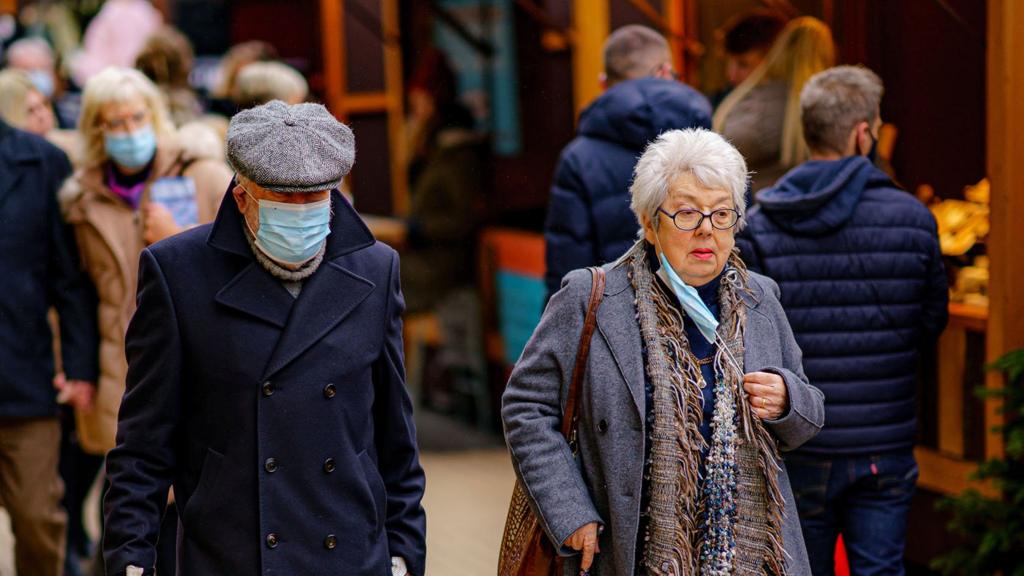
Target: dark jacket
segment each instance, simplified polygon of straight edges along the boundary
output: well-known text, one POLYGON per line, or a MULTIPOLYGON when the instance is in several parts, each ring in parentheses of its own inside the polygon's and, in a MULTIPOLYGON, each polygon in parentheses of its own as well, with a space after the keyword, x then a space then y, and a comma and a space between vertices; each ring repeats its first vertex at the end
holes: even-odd
POLYGON ((862 455, 913 447, 916 431, 916 378, 920 348, 934 341, 947 322, 948 293, 933 216, 914 197, 896 188, 889 178, 863 157, 855 156, 833 161, 809 161, 788 172, 775 186, 758 193, 759 206, 751 210, 747 227, 736 241, 748 266, 775 279, 781 290, 781 300, 803 354, 803 365, 809 380, 825 394, 826 417, 824 430, 800 450, 810 453, 862 455))
POLYGON ((40 137, 14 129, 0 122, 0 296, 0 417, 44 417, 57 415, 56 393, 52 384, 54 375, 53 339, 47 317, 49 307, 54 306, 59 314, 63 365, 67 378, 96 382, 98 368, 97 350, 98 342, 95 292, 80 267, 73 234, 61 219, 57 196, 58 189, 71 172, 71 167, 64 153, 40 137))
POLYGON ((334 191, 332 228, 323 262, 295 298, 256 261, 243 233, 241 217, 229 193, 215 221, 160 242, 141 252, 137 310, 125 337, 129 368, 126 392, 119 416, 117 445, 107 457, 106 533, 104 547, 108 573, 120 575, 130 563, 152 570, 159 525, 169 486, 173 483, 181 524, 178 547, 178 570, 191 576, 322 575, 385 576, 392 556, 404 557, 413 576, 422 576, 425 558, 425 517, 420 503, 424 488, 409 399, 404 384, 401 331, 402 301, 397 253, 376 241, 347 202, 334 191))
POLYGON ((629 189, 632 179, 634 166, 648 143, 667 130, 711 126, 711 108, 705 97, 687 85, 669 80, 643 78, 615 84, 581 113, 577 137, 563 149, 554 177, 545 227, 546 281, 549 297, 560 288, 562 277, 572 270, 615 260, 636 242, 639 224, 631 210, 629 189))

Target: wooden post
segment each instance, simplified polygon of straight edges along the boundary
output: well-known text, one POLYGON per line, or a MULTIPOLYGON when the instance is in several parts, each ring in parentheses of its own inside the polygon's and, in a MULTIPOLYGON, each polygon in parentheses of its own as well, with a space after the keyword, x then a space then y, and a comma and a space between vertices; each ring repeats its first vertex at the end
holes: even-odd
MULTIPOLYGON (((990 262, 989 314, 986 357, 991 362, 1007 352, 1024 347, 1024 260, 1020 251, 1024 243, 1024 228, 1019 224, 1024 217, 1024 133, 1024 48, 1024 4, 1017 0, 988 0, 987 65, 987 168, 991 186, 991 228, 987 245, 990 262)), ((1003 454, 1003 438, 998 434, 989 434, 986 441, 987 457, 997 457, 1003 454)), ((990 427, 1002 422, 995 402, 987 402, 985 423, 990 427)), ((988 389, 1004 386, 1004 375, 990 372, 985 382, 988 389)))
POLYGON ((400 30, 398 0, 382 0, 382 29, 385 73, 386 105, 388 121, 392 200, 393 211, 396 216, 408 216, 410 202, 406 176, 406 155, 404 124, 404 91, 402 73, 402 59, 400 41, 400 30))
POLYGON ((681 39, 684 35, 688 38, 686 26, 686 7, 683 0, 666 0, 665 5, 665 17, 671 32, 670 41, 670 46, 675 68, 681 78, 687 78, 687 68, 686 45, 681 39))
POLYGON ((573 53, 574 100, 576 116, 602 92, 598 77, 603 71, 603 45, 609 33, 610 21, 609 0, 573 0, 573 24, 575 31, 575 43, 573 53))
POLYGON ((322 41, 324 82, 326 104, 332 113, 337 117, 344 119, 348 116, 345 107, 345 94, 347 90, 347 82, 345 56, 344 0, 320 0, 321 32, 322 41))

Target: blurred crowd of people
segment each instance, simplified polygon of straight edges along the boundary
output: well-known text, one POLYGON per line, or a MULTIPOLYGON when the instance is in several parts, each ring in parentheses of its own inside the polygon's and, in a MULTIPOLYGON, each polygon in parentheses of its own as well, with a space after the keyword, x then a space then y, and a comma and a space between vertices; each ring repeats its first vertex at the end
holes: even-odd
MULTIPOLYGON (((629 199, 638 159, 665 132, 692 129, 717 132, 739 152, 752 179, 731 198, 736 218, 701 212, 696 228, 679 227, 678 214, 667 214, 682 231, 726 230, 751 224, 736 240, 748 267, 783 284, 781 307, 813 311, 790 319, 783 332, 804 350, 805 377, 797 363, 785 368, 823 391, 824 432, 795 457, 789 473, 814 574, 823 574, 837 533, 843 531, 858 563, 896 566, 916 470, 910 451, 914 422, 912 377, 918 337, 936 335, 943 325, 945 285, 931 249, 928 217, 891 199, 896 187, 875 164, 882 82, 867 69, 839 70, 830 28, 812 16, 789 19, 759 10, 733 19, 724 31, 727 89, 707 97, 679 80, 664 36, 644 26, 627 26, 612 33, 605 46, 604 93, 580 115, 577 137, 564 149, 554 176, 545 226, 547 296, 557 293, 571 270, 618 261, 637 242, 639 210, 629 199), (895 301, 878 286, 820 296, 852 262, 907 271, 895 301), (920 237, 912 261, 870 260, 908 235, 920 237), (852 368, 838 358, 857 354, 900 361, 898 370, 852 368), (897 382, 867 396, 844 384, 858 379, 897 382), (888 203, 887 214, 905 222, 873 220, 861 197, 888 203), (859 474, 844 484, 821 470, 842 465, 859 474), (848 337, 871 330, 902 330, 900 339, 848 337), (872 307, 867 314, 851 319, 836 311, 852 305, 872 307), (808 256, 816 246, 837 256, 825 264, 808 256), (810 269, 823 266, 836 277, 801 277, 810 269), (866 237, 858 228, 887 227, 891 234, 866 237), (869 541, 887 525, 885 549, 869 541), (892 310, 910 302, 923 309, 893 315, 892 310), (873 526, 870 538, 856 538, 863 525, 873 526), (848 432, 829 429, 833 416, 846 427, 848 432), (832 330, 828 345, 814 339, 832 330)), ((118 413, 128 376, 124 336, 135 309, 139 254, 152 243, 214 220, 234 176, 225 159, 228 122, 235 113, 275 100, 294 105, 310 99, 308 81, 266 42, 237 44, 222 57, 215 85, 197 89, 192 75, 195 59, 188 37, 171 27, 147 0, 108 0, 81 35, 69 33, 68 17, 36 14, 39 26, 22 26, 4 44, 0 80, 0 159, 13 167, 0 191, 35 199, 5 206, 4 219, 19 224, 1 241, 0 288, 10 295, 0 306, 0 383, 0 499, 12 517, 19 574, 76 576, 87 566, 103 574, 101 557, 83 527, 85 499, 116 440, 118 413), (29 273, 30 280, 15 282, 10 272, 29 273)), ((441 51, 425 52, 408 83, 407 140, 411 211, 403 223, 401 276, 408 313, 432 312, 451 294, 472 286, 482 193, 487 185, 488 140, 458 96, 456 77, 441 51)), ((176 519, 172 493, 161 540, 159 573, 173 573, 176 519)), ((596 542, 599 520, 587 518, 586 527, 564 525, 566 546, 582 551, 596 542)), ((692 166, 682 171, 702 180, 707 175, 692 166)), ((575 344, 573 333, 557 340, 575 344)))
MULTIPOLYGON (((42 244, 45 253, 34 255, 47 265, 37 285, 53 287, 53 298, 42 296, 58 313, 50 318, 58 355, 38 347, 38 339, 51 330, 13 312, 3 329, 12 338, 37 339, 21 362, 35 367, 14 377, 19 365, 5 362, 0 414, 5 419, 4 438, 4 456, 18 461, 0 476, 0 497, 11 516, 17 539, 16 561, 19 574, 78 574, 93 560, 95 574, 103 573, 99 552, 84 528, 84 503, 109 450, 114 447, 118 413, 128 368, 124 352, 124 335, 135 307, 138 256, 144 247, 194 225, 212 221, 233 175, 225 161, 225 134, 232 114, 276 99, 295 104, 307 100, 309 89, 303 74, 281 61, 271 44, 251 41, 235 46, 222 58, 218 83, 209 90, 197 89, 190 80, 195 58, 189 40, 145 0, 109 0, 90 22, 77 46, 70 16, 60 4, 28 5, 17 31, 3 46, 0 79, 0 126, 9 152, 3 160, 42 159, 40 178, 12 176, 13 193, 53 198, 54 204, 37 207, 60 221, 12 235, 3 250, 33 255, 30 246, 42 244), (38 379, 56 360, 56 376, 44 387, 38 379), (82 347, 96 341, 97 359, 81 358, 82 347), (56 398, 62 403, 60 425, 53 418, 56 398), (11 129, 40 137, 53 147, 11 129), (56 388, 54 395, 31 392, 56 388), (55 477, 58 464, 64 491, 55 477)), ((36 310, 35 295, 14 293, 9 309, 36 310)), ((10 207, 17 217, 33 220, 35 206, 10 207)), ((173 573, 173 553, 163 555, 162 572, 173 573)), ((173 536, 176 515, 164 524, 173 536)))

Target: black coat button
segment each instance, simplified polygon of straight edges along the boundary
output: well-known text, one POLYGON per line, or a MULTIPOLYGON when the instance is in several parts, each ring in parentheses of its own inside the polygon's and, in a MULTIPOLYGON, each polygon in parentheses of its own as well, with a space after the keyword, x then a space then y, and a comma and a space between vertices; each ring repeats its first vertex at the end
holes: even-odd
POLYGON ((278 543, 278 538, 275 533, 271 533, 266 536, 266 543, 267 547, 272 549, 277 547, 278 543))
POLYGON ((328 383, 325 387, 323 391, 324 396, 329 399, 333 398, 336 394, 336 386, 332 383, 328 383))
POLYGON ((598 432, 603 433, 607 432, 608 428, 608 424, 606 420, 602 419, 601 419, 598 424, 598 432))
POLYGON ((269 473, 275 473, 278 469, 278 464, 275 458, 268 458, 265 462, 265 470, 269 473))
POLYGON ((335 471, 336 467, 335 462, 333 458, 327 458, 324 462, 323 466, 323 470, 327 473, 331 473, 335 471))
POLYGON ((328 534, 324 540, 324 547, 329 550, 335 549, 337 545, 337 537, 333 534, 328 534))
POLYGON ((268 381, 262 385, 262 393, 264 397, 270 397, 274 392, 274 388, 272 383, 268 381))

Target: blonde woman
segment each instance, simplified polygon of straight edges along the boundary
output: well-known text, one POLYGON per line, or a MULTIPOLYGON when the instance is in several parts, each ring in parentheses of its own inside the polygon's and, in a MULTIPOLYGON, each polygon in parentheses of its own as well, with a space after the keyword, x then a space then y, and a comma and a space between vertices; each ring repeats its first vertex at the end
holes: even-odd
POLYGON ((763 61, 748 78, 734 89, 718 108, 713 119, 713 128, 723 135, 742 153, 752 173, 751 191, 755 192, 774 183, 786 171, 808 159, 808 151, 802 135, 799 98, 802 87, 811 76, 834 65, 835 53, 833 37, 827 25, 814 17, 800 17, 789 22, 780 34, 763 61))
POLYGON ((11 69, 0 71, 0 118, 11 126, 45 137, 55 128, 55 117, 47 98, 33 83, 30 75, 23 70, 11 69))
POLYGON ((117 412, 124 389, 127 367, 124 352, 124 334, 135 305, 138 257, 144 247, 196 224, 212 221, 232 175, 221 158, 203 156, 184 146, 175 135, 162 96, 154 84, 135 69, 109 68, 90 79, 85 88, 79 127, 83 143, 83 165, 60 192, 67 221, 73 226, 85 266, 99 294, 100 374, 97 400, 92 412, 78 414, 78 427, 83 448, 91 453, 104 454, 114 446, 117 412))

